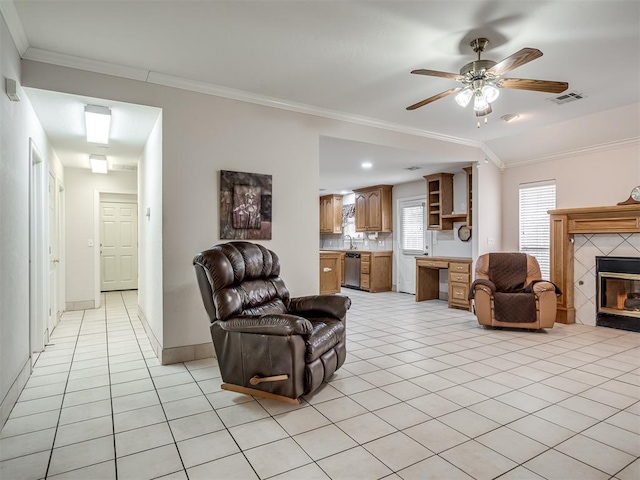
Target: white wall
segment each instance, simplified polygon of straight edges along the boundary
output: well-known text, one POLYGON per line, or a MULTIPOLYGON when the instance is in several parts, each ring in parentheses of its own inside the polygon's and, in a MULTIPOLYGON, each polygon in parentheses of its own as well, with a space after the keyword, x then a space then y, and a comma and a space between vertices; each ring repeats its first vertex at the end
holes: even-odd
MULTIPOLYGON (((163 348, 200 344, 210 340, 207 318, 197 286, 192 261, 195 254, 219 242, 218 195, 219 171, 223 169, 273 175, 273 236, 271 241, 260 242, 280 255, 282 276, 293 295, 317 294, 319 286, 318 238, 319 137, 323 135, 425 152, 442 147, 442 141, 302 114, 137 81, 23 60, 24 84, 33 87, 159 107, 163 110, 162 138, 163 266, 163 348)), ((462 161, 472 162, 478 156, 474 148, 447 143, 447 149, 455 149, 462 161)))
MULTIPOLYGON (((60 168, 44 132, 24 91, 20 85, 21 73, 20 59, 3 17, 0 15, 0 79, 2 87, 0 94, 0 403, 0 426, 4 423, 24 384, 30 371, 29 324, 29 139, 33 138, 44 158, 46 164, 44 171, 48 178, 47 170, 50 163, 56 172, 60 168), (4 92, 5 77, 17 80, 20 102, 11 102, 4 92)), ((48 216, 48 207, 45 202, 44 210, 48 216)), ((48 237, 48 225, 43 230, 48 237)), ((42 194, 47 199, 46 189, 42 194)))
POLYGON ((163 295, 162 246, 163 242, 162 227, 162 114, 160 114, 157 121, 150 134, 139 162, 138 171, 139 213, 138 218, 139 238, 139 273, 138 304, 141 312, 152 331, 155 338, 154 345, 158 344, 162 345, 163 333, 163 295), (149 208, 149 216, 145 215, 149 208))
POLYGON ((93 174, 90 169, 68 168, 65 171, 65 185, 66 207, 65 211, 66 223, 66 297, 67 309, 81 308, 94 300, 96 272, 95 257, 96 252, 100 247, 100 239, 95 237, 95 221, 94 200, 96 191, 115 193, 135 193, 137 189, 137 176, 135 172, 121 171, 111 171, 107 174, 93 174), (93 240, 93 247, 88 246, 89 240, 93 240))
POLYGON ((519 243, 518 231, 519 205, 519 184, 547 180, 556 180, 556 205, 558 209, 570 208, 614 205, 627 199, 632 188, 640 183, 640 142, 619 148, 604 150, 522 166, 507 168, 503 174, 502 183, 503 244, 505 250, 517 251, 519 243))
POLYGON ((492 161, 486 162, 480 162, 478 168, 474 168, 473 175, 473 187, 474 203, 473 207, 472 254, 474 259, 481 255, 486 253, 504 251, 502 240, 502 209, 503 205, 502 198, 502 172, 492 161))

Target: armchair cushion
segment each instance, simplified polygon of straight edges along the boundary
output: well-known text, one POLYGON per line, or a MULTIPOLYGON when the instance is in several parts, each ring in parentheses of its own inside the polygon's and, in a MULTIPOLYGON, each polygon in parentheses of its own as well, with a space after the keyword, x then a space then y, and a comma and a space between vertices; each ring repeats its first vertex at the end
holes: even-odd
POLYGON ((536 301, 535 296, 530 293, 508 293, 494 292, 494 315, 496 320, 500 322, 530 323, 536 321, 536 301))

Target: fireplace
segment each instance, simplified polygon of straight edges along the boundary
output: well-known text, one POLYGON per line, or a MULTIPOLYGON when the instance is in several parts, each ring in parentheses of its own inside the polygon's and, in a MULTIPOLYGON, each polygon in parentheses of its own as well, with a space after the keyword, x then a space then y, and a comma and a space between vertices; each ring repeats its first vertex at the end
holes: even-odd
POLYGON ((596 286, 597 310, 596 325, 633 331, 640 332, 640 257, 610 257, 596 256, 596 286))

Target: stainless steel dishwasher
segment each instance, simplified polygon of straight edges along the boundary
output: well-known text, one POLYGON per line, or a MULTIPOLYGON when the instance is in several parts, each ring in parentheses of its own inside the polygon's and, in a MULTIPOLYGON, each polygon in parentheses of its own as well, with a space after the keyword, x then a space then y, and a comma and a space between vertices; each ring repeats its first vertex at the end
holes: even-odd
POLYGON ((360 277, 361 257, 360 253, 348 252, 345 255, 345 286, 353 288, 360 288, 360 277))

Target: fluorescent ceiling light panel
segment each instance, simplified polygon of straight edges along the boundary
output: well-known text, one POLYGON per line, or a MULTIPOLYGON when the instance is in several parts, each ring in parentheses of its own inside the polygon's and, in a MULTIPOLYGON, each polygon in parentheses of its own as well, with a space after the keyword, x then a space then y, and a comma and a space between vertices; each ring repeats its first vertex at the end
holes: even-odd
POLYGON ((85 108, 85 119, 87 142, 91 143, 108 144, 110 123, 111 119, 111 112, 109 108, 101 106, 91 105, 87 105, 85 108))
POLYGON ((106 174, 108 170, 107 167, 107 158, 103 155, 95 155, 91 154, 90 157, 91 168, 93 173, 99 173, 106 174))

